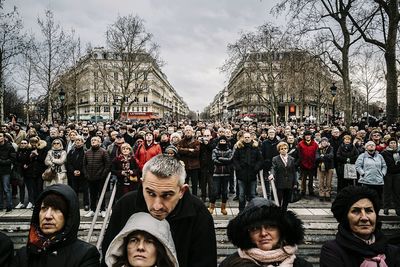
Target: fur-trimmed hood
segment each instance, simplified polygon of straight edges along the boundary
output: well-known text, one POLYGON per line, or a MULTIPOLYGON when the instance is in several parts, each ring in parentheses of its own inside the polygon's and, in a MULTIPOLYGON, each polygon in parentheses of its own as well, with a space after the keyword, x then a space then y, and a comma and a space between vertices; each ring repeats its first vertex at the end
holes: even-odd
POLYGON ((258 197, 251 200, 244 210, 228 223, 227 234, 230 241, 236 246, 241 249, 249 249, 257 246, 250 240, 249 229, 255 226, 266 225, 272 225, 278 227, 280 234, 280 246, 288 245, 292 245, 302 244, 304 237, 304 229, 303 222, 291 211, 283 211, 270 200, 258 197))
POLYGON ((47 142, 44 140, 39 140, 39 141, 37 145, 37 149, 43 149, 47 147, 47 142))
MULTIPOLYGON (((244 147, 245 146, 245 142, 243 140, 239 140, 235 145, 235 148, 239 148, 239 149, 244 147)), ((253 148, 258 148, 259 146, 259 145, 258 141, 254 140, 253 141, 252 139, 251 144, 253 148)))

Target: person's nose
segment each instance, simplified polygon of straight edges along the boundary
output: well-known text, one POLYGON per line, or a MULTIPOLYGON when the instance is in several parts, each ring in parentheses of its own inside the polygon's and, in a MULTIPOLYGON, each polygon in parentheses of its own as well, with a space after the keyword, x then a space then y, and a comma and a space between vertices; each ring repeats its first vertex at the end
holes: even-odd
POLYGON ((260 234, 263 236, 265 236, 269 234, 268 229, 267 227, 262 226, 261 229, 260 234))
POLYGON ((53 211, 51 207, 47 209, 45 213, 45 218, 47 219, 51 219, 53 214, 53 211))
POLYGON ((160 197, 156 197, 154 201, 153 208, 153 209, 158 211, 158 210, 162 209, 163 205, 162 204, 161 198, 160 197))
POLYGON ((144 251, 145 249, 145 243, 144 245, 145 240, 143 239, 139 241, 137 248, 138 251, 144 251))
POLYGON ((360 213, 361 217, 360 219, 364 221, 367 220, 368 220, 367 214, 365 210, 363 208, 361 211, 361 215, 360 213))

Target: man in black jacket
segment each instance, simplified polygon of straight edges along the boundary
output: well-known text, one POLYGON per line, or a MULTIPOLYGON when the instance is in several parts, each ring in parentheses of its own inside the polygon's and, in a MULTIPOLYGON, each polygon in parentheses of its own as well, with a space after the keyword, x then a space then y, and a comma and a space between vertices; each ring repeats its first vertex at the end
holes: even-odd
POLYGON ((0 191, 0 209, 3 209, 3 192, 5 193, 6 201, 6 212, 10 212, 13 206, 12 199, 12 195, 10 183, 11 166, 15 161, 16 157, 16 153, 14 148, 10 143, 5 140, 4 132, 0 132, 0 191))
MULTIPOLYGON (((172 236, 174 240, 180 267, 200 267, 217 266, 216 243, 216 238, 213 220, 210 214, 202 202, 188 192, 188 185, 184 183, 186 175, 184 167, 181 162, 172 157, 161 155, 157 155, 150 160, 144 165, 143 172, 143 182, 139 190, 125 194, 113 207, 111 218, 102 244, 102 251, 104 256, 113 239, 123 227, 132 214, 139 212, 145 212, 149 213, 154 217, 161 220, 165 218, 170 224, 172 236)), ((103 260, 102 266, 106 266, 103 260)))

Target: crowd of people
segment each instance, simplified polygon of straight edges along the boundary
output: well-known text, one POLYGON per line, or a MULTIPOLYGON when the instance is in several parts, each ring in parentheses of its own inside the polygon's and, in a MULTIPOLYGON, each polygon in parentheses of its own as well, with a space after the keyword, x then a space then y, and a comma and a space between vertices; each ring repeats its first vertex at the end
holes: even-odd
MULTIPOLYGON (((369 256, 392 263, 387 266, 400 266, 397 250, 382 241, 374 247, 381 235, 377 219, 381 201, 386 216, 391 208, 400 217, 400 160, 397 138, 400 134, 395 125, 372 128, 315 126, 290 123, 284 126, 273 126, 266 123, 250 123, 190 122, 168 123, 159 121, 131 123, 93 123, 81 122, 62 125, 30 124, 25 130, 18 124, 2 125, 0 131, 1 210, 6 206, 6 212, 23 208, 34 209, 27 246, 18 251, 14 266, 60 266, 70 258, 71 251, 81 251, 68 266, 211 266, 217 266, 216 243, 213 216, 219 198, 221 214, 227 215, 227 203, 230 193, 239 203, 239 215, 229 222, 227 235, 231 242, 239 248, 238 252, 225 260, 220 266, 311 266, 306 260, 296 257, 297 245, 303 241, 304 229, 301 221, 288 208, 294 190, 299 189, 302 196, 329 203, 336 194, 331 210, 339 223, 339 232, 353 234, 371 248, 372 253, 360 254, 356 264, 363 263, 369 256), (97 250, 89 244, 77 239, 79 223, 79 208, 86 210, 85 217, 93 217, 107 175, 111 175, 111 183, 117 188, 116 199, 102 245, 102 263, 97 250), (264 181, 266 198, 258 198, 257 186, 260 179, 264 181), (338 203, 347 194, 351 199, 340 210, 342 217, 338 217, 338 203), (356 224, 360 222, 370 225, 369 232, 363 228, 358 234, 356 224), (272 204, 272 186, 276 187, 277 197, 272 204), (333 177, 336 172, 337 188, 333 188, 333 177), (13 207, 14 195, 20 201, 13 207), (78 194, 84 195, 80 204, 78 194), (354 199, 352 192, 360 197, 354 199)), ((332 257, 331 261, 321 262, 322 266, 361 266, 341 264, 342 256, 333 257, 331 253, 343 253, 337 243, 324 247, 322 253, 328 253, 332 257)), ((107 203, 102 202, 99 213, 104 217, 107 203)))

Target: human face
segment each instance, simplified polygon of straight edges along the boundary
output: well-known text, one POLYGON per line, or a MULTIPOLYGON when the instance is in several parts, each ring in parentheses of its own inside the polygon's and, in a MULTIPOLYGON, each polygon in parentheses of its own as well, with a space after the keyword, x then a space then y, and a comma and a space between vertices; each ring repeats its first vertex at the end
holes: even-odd
POLYGON ((349 223, 350 229, 352 233, 363 239, 369 239, 372 233, 375 231, 377 215, 374 209, 372 202, 368 198, 363 198, 356 202, 351 206, 347 216, 349 223))
POLYGON ((343 140, 344 144, 350 144, 351 143, 351 139, 347 138, 346 138, 344 139, 343 140))
POLYGON ((246 143, 250 143, 251 141, 251 137, 250 133, 245 133, 243 136, 245 144, 246 143))
POLYGON ((144 198, 148 209, 151 215, 156 218, 160 220, 165 218, 173 211, 176 206, 178 202, 182 197, 187 188, 187 185, 179 186, 178 181, 178 177, 174 176, 167 178, 159 178, 155 175, 150 172, 147 172, 143 180, 143 188, 144 198))
POLYGON ((131 148, 129 144, 125 145, 122 145, 121 147, 121 151, 124 156, 125 154, 125 156, 130 154, 131 150, 131 148))
POLYGON ((271 140, 275 138, 275 131, 269 131, 268 134, 268 138, 271 139, 271 140))
POLYGON ((264 251, 268 251, 277 248, 279 243, 280 235, 278 227, 275 226, 263 225, 262 226, 256 227, 249 229, 249 233, 251 241, 256 245, 258 249, 260 249, 264 251))
POLYGON ((287 142, 290 144, 294 143, 294 137, 292 135, 288 135, 290 136, 287 136, 287 142))
POLYGON ((311 139, 311 135, 305 135, 304 137, 306 141, 310 141, 311 139))
POLYGON ((398 145, 397 146, 397 142, 395 141, 390 141, 389 143, 389 147, 394 150, 396 150, 398 145))
POLYGON ((79 148, 83 146, 83 141, 80 139, 76 139, 75 142, 75 147, 79 148))
POLYGON ((288 146, 284 145, 282 145, 279 150, 279 153, 284 156, 286 156, 286 155, 288 152, 288 146))
POLYGON ((39 226, 44 235, 48 236, 53 235, 58 232, 62 230, 65 224, 65 219, 63 214, 60 210, 50 206, 47 206, 42 203, 41 206, 39 213, 39 226))
POLYGON ((153 140, 153 135, 149 133, 145 135, 145 138, 147 142, 152 142, 153 140))
POLYGON ((91 140, 91 146, 94 147, 99 147, 100 145, 100 139, 97 137, 93 137, 91 140))
POLYGON ((127 246, 127 255, 130 266, 141 267, 150 267, 156 265, 157 254, 156 247, 153 239, 146 237, 140 233, 136 233, 131 237, 129 238, 127 246))
POLYGON ((69 137, 71 141, 75 141, 76 137, 77 136, 75 132, 70 132, 69 135, 69 137))
POLYGON ((51 144, 53 144, 53 148, 59 149, 61 146, 61 141, 57 140, 58 141, 55 141, 51 144))
POLYGON ((373 134, 372 135, 372 139, 376 141, 381 139, 381 135, 379 133, 375 133, 373 134))

